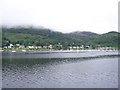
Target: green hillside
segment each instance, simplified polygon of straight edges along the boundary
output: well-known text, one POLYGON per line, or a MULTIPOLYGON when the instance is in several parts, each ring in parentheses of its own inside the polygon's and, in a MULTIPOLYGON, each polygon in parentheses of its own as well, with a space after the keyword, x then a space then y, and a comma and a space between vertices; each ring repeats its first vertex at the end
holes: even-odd
POLYGON ((30 45, 40 46, 49 45, 51 44, 55 46, 56 45, 60 44, 63 45, 63 49, 67 49, 70 46, 82 46, 80 45, 88 46, 88 45, 92 47, 93 48, 95 48, 99 46, 104 47, 118 47, 118 45, 120 45, 118 41, 120 40, 118 40, 120 37, 120 33, 116 32, 110 32, 103 34, 98 34, 91 32, 81 32, 77 31, 79 32, 66 33, 56 32, 49 29, 43 28, 24 27, 14 27, 10 28, 4 27, 2 29, 2 46, 6 46, 10 44, 10 43, 14 44, 14 45, 19 43, 19 44, 27 46, 30 45))

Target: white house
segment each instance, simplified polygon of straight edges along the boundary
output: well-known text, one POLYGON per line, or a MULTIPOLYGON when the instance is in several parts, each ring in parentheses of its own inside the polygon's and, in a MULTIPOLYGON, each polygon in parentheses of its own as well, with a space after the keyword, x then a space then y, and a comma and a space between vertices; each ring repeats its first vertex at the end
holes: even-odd
POLYGON ((81 47, 77 46, 76 48, 79 49, 81 47))
POLYGON ((23 45, 19 45, 19 48, 25 48, 25 46, 23 45))
POLYGON ((29 49, 33 49, 35 47, 33 46, 28 46, 29 49))
POLYGON ((76 49, 78 47, 74 46, 73 45, 73 49, 76 49))
POLYGON ((83 49, 84 47, 84 45, 81 45, 80 48, 83 49))
POLYGON ((15 45, 11 44, 7 47, 9 48, 13 48, 13 46, 15 45))
POLYGON ((42 48, 42 46, 37 46, 37 48, 42 48))
POLYGON ((47 48, 47 46, 43 46, 43 48, 47 48))
POLYGON ((20 45, 21 44, 17 44, 15 45, 19 47, 20 45))
POLYGON ((52 45, 47 46, 51 49, 53 48, 52 45))
POLYGON ((3 47, 7 49, 9 47, 5 46, 3 47))

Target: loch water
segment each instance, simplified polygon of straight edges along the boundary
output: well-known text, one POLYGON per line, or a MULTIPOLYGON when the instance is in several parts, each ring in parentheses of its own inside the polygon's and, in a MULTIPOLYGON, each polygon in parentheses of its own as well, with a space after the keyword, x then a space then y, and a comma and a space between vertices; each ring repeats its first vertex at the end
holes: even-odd
POLYGON ((58 51, 28 51, 24 52, 20 51, 14 52, 8 51, 4 51, 6 52, 2 52, 2 87, 5 88, 117 88, 118 86, 118 52, 116 51, 82 51, 78 52, 58 51))

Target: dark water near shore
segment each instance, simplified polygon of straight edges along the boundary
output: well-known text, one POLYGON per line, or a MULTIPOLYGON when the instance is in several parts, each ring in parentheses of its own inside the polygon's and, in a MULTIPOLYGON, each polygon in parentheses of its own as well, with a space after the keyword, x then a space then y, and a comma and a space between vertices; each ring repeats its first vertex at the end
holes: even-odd
POLYGON ((101 51, 97 52, 96 51, 92 52, 75 52, 71 53, 67 52, 52 52, 44 53, 40 52, 34 53, 23 53, 19 52, 13 53, 11 52, 3 53, 3 57, 2 64, 3 62, 2 75, 2 84, 3 88, 117 88, 118 86, 118 56, 110 56, 113 55, 117 55, 117 52, 115 51, 105 52, 101 51), (97 57, 101 55, 109 55, 105 57, 97 57), (82 57, 88 57, 86 58, 80 58, 82 57))

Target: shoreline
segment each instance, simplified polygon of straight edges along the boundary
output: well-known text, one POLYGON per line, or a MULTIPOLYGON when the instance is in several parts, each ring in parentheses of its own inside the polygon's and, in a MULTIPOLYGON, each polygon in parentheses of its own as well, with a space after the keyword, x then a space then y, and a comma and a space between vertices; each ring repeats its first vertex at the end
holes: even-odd
POLYGON ((28 51, 24 52, 20 51, 15 52, 9 51, 4 51, 6 52, 2 52, 2 54, 3 58, 10 59, 8 58, 12 59, 10 58, 16 59, 20 58, 21 59, 47 59, 45 58, 54 59, 52 58, 56 59, 54 58, 59 59, 57 58, 64 59, 72 59, 77 58, 75 59, 83 58, 87 58, 102 57, 107 57, 105 56, 109 57, 114 56, 118 56, 119 58, 120 54, 119 55, 118 51, 83 51, 75 52, 61 51, 50 51, 52 52, 48 51, 28 51))
POLYGON ((104 50, 94 49, 82 50, 36 50, 24 49, 18 50, 15 49, 11 50, 0 50, 0 52, 5 51, 17 51, 15 52, 20 51, 24 51, 22 52, 31 51, 40 51, 43 52, 41 51, 45 52, 44 51, 48 52, 46 51, 51 52, 73 52, 86 51, 120 51, 120 50, 104 50))

